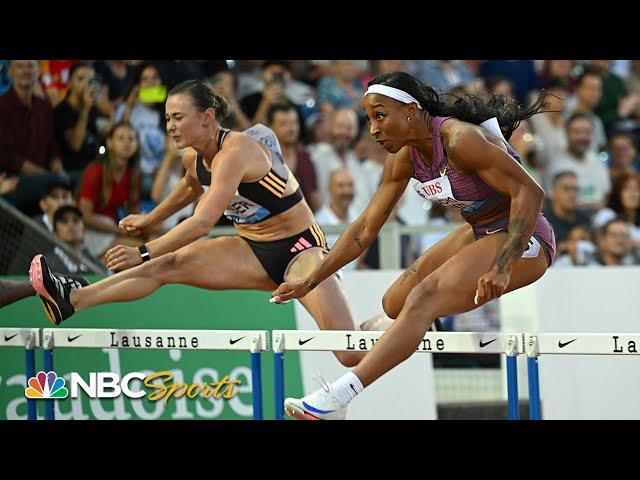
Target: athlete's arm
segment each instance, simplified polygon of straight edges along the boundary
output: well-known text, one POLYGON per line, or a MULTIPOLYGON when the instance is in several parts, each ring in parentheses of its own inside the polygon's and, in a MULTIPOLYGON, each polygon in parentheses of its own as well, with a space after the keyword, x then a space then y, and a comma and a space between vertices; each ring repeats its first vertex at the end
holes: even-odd
POLYGON ((236 191, 246 172, 249 164, 250 156, 241 148, 243 141, 239 140, 228 145, 224 152, 220 152, 213 163, 211 175, 212 180, 210 187, 198 204, 193 215, 179 224, 162 236, 150 242, 146 246, 152 259, 177 249, 207 235, 218 220, 235 195, 236 191))
POLYGON ((182 162, 186 170, 185 174, 170 193, 148 214, 150 223, 152 225, 159 223, 165 220, 170 216, 188 205, 198 200, 204 191, 198 180, 194 175, 194 164, 196 156, 196 151, 189 151, 183 155, 182 162))
POLYGON ((465 170, 474 172, 496 191, 511 198, 509 228, 508 234, 503 250, 496 256, 490 273, 480 278, 478 286, 478 304, 499 297, 507 287, 513 264, 524 252, 535 229, 536 220, 541 210, 545 195, 544 191, 517 161, 510 156, 505 150, 488 140, 486 136, 475 128, 467 126, 453 128, 447 140, 448 151, 457 166, 465 170))
POLYGON ((302 282, 283 283, 272 295, 278 298, 278 303, 294 298, 301 298, 323 281, 342 267, 360 256, 374 241, 383 225, 404 192, 412 173, 412 168, 409 157, 409 150, 406 146, 396 154, 390 155, 385 162, 381 183, 371 201, 359 218, 354 222, 342 233, 329 253, 310 275, 302 282))
POLYGON ((137 235, 162 222, 186 206, 196 201, 203 194, 203 189, 196 177, 194 175, 194 170, 193 166, 196 158, 196 152, 192 150, 185 153, 182 157, 182 162, 186 170, 184 177, 180 180, 168 195, 150 212, 145 215, 129 215, 120 221, 119 226, 130 234, 137 235))

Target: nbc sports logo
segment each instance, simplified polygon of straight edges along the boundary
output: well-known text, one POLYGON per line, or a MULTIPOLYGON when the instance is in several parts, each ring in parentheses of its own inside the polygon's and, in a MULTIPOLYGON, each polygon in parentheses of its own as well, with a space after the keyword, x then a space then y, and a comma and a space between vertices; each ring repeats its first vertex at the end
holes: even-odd
POLYGON ((41 370, 35 377, 31 377, 28 381, 28 386, 25 390, 25 396, 30 399, 62 399, 67 398, 69 393, 67 388, 65 386, 65 381, 63 378, 57 377, 56 373, 52 371, 46 373, 41 370))

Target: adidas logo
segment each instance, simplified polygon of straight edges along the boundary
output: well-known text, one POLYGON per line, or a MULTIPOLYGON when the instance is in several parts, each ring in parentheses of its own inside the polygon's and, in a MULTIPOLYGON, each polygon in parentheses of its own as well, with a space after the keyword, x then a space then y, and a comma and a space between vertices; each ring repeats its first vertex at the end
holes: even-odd
POLYGON ((71 289, 75 288, 77 289, 81 288, 81 284, 75 280, 64 276, 59 276, 51 274, 50 276, 60 295, 63 299, 68 299, 68 294, 67 289, 71 289))
POLYGON ((53 275, 49 276, 52 278, 53 282, 57 289, 59 293, 62 298, 65 298, 64 286, 61 284, 63 283, 54 276, 53 275))
POLYGON ((305 239, 306 238, 300 237, 293 247, 290 250, 291 253, 302 251, 311 247, 313 246, 305 239))

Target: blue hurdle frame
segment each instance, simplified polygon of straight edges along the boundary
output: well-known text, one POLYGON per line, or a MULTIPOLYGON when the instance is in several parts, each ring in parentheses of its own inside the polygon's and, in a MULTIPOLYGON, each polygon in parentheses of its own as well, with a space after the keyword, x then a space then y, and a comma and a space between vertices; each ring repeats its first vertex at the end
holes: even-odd
MULTIPOLYGON (((35 355, 37 346, 40 342, 34 342, 33 337, 30 342, 25 347, 25 388, 29 388, 29 379, 36 376, 36 359, 35 355)), ((31 399, 27 398, 27 420, 37 420, 37 403, 35 399, 31 399)), ((38 336, 40 336, 40 330, 38 330, 38 336)))
POLYGON ((541 411, 541 405, 539 385, 539 377, 538 358, 537 356, 527 358, 528 381, 529 393, 529 415, 531 420, 542 420, 541 411))
POLYGON ((284 352, 277 352, 273 354, 274 363, 274 391, 275 403, 274 407, 276 420, 283 420, 284 418, 285 385, 284 376, 284 352))
POLYGON ((253 352, 251 355, 252 387, 253 420, 262 420, 263 418, 262 371, 261 364, 261 352, 253 352))
POLYGON ((532 335, 526 339, 525 352, 527 359, 528 386, 529 390, 529 418, 532 420, 541 420, 542 418, 540 393, 539 382, 539 371, 538 358, 539 354, 538 347, 538 340, 536 336, 532 335))
MULTIPOLYGON (((36 376, 35 367, 35 348, 31 348, 25 347, 25 388, 29 388, 29 379, 36 376)), ((37 405, 35 400, 27 398, 27 420, 37 420, 37 405)))
MULTIPOLYGON (((54 366, 53 348, 46 348, 46 345, 43 349, 43 369, 45 373, 50 372, 54 370, 54 366)), ((54 399, 47 399, 43 400, 44 404, 44 420, 55 420, 54 399)))
POLYGON ((519 406, 518 389, 517 366, 517 355, 507 355, 506 358, 507 380, 508 406, 508 420, 520 420, 519 406))

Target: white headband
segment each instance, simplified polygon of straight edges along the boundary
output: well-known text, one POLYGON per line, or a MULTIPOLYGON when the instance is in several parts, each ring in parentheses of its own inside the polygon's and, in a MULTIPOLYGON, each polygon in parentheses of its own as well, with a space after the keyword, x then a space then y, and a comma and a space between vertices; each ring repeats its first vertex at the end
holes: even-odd
POLYGON ((372 93, 380 94, 394 99, 406 104, 416 103, 419 109, 422 109, 422 107, 419 102, 419 101, 405 91, 392 87, 378 84, 374 84, 369 87, 365 94, 366 95, 372 93))

